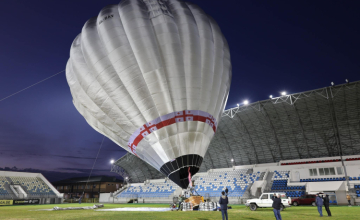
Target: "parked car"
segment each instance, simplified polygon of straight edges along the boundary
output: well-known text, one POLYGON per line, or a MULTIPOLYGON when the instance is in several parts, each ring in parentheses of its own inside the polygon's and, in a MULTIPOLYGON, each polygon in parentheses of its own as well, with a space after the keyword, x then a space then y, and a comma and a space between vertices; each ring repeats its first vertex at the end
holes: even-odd
POLYGON ((315 201, 316 199, 316 195, 304 195, 303 196, 296 198, 292 198, 291 203, 291 204, 295 206, 302 205, 309 205, 316 206, 316 202, 315 201))
MULTIPOLYGON (((253 199, 247 200, 246 204, 245 205, 249 207, 251 211, 256 211, 258 207, 259 208, 271 208, 273 203, 272 196, 273 198, 274 193, 264 193, 258 198, 260 199, 253 199)), ((282 205, 280 210, 282 211, 286 208, 284 207, 290 207, 291 199, 290 197, 286 197, 286 194, 284 193, 280 193, 276 192, 276 194, 280 194, 281 195, 282 205)))

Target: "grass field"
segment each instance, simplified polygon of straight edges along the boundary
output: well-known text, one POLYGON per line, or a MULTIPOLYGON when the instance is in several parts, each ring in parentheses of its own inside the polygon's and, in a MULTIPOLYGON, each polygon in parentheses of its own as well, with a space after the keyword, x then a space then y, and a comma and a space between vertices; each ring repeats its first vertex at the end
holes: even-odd
MULTIPOLYGON (((189 212, 174 211, 164 212, 99 212, 92 210, 79 210, 57 211, 35 211, 39 209, 50 209, 55 206, 64 207, 78 207, 80 204, 67 204, 53 205, 35 205, 13 206, 0 206, 0 219, 24 219, 92 219, 113 219, 148 220, 171 219, 171 220, 186 219, 209 220, 221 219, 221 212, 201 212, 197 211, 189 212)), ((259 209, 254 212, 241 205, 232 205, 233 209, 228 210, 229 215, 229 219, 246 219, 250 220, 265 219, 275 219, 271 208, 259 209)), ((319 215, 316 207, 306 206, 290 207, 281 213, 283 219, 308 220, 318 219, 319 215)), ((353 220, 360 219, 360 207, 333 206, 330 207, 333 217, 330 219, 338 219, 353 220)), ((112 208, 129 207, 168 207, 168 204, 104 204, 106 209, 112 208)), ((90 206, 94 204, 81 204, 81 206, 90 206)), ((323 208, 324 218, 327 214, 323 208)))

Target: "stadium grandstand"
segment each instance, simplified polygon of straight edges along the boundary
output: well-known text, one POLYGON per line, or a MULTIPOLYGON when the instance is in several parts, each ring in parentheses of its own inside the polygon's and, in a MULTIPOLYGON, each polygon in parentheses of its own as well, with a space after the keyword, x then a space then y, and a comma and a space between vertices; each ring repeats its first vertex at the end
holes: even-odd
MULTIPOLYGON (((360 81, 348 83, 299 93, 280 96, 230 109, 224 111, 216 133, 207 151, 199 172, 194 177, 197 193, 208 199, 217 199, 223 189, 228 188, 230 203, 242 203, 245 199, 258 196, 263 192, 284 192, 290 197, 297 197, 307 194, 313 194, 319 192, 326 192, 332 196, 331 203, 336 204, 346 204, 346 192, 352 196, 352 203, 360 203, 360 157, 359 153, 360 147, 360 81)), ((135 156, 128 153, 113 164, 112 171, 117 173, 128 181, 127 185, 113 193, 99 196, 101 201, 127 202, 131 199, 137 198, 139 202, 169 202, 181 193, 182 189, 173 184, 161 173, 135 156)))
POLYGON ((0 171, 0 200, 5 200, 24 201, 28 200, 37 201, 37 204, 56 204, 62 202, 63 194, 59 193, 43 175, 39 173, 13 172, 5 171, 0 171))

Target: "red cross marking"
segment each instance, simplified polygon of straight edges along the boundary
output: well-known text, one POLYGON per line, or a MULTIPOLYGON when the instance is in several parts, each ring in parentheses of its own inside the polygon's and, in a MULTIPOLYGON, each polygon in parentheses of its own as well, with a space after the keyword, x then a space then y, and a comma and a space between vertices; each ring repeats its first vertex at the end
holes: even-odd
MULTIPOLYGON (((193 114, 188 114, 187 116, 186 111, 183 111, 183 115, 179 115, 174 117, 177 118, 182 118, 184 122, 186 121, 186 117, 189 116, 193 117, 193 114)), ((176 114, 181 114, 179 112, 176 114)))
POLYGON ((146 124, 142 125, 144 126, 144 129, 141 128, 140 130, 141 130, 140 134, 142 134, 147 131, 149 135, 151 133, 153 132, 150 130, 152 127, 156 127, 156 125, 155 124, 151 126, 147 127, 147 125, 146 124))

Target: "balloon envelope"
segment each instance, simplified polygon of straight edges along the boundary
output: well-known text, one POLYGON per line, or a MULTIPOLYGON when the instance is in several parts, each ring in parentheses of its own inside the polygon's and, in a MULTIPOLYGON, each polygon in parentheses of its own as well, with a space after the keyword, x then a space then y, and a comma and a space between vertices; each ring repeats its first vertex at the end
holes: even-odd
POLYGON ((66 74, 75 107, 93 128, 125 149, 148 163, 163 173, 184 189, 189 185, 189 172, 192 176, 198 171, 217 126, 228 97, 231 78, 231 66, 229 49, 226 41, 215 21, 194 4, 177 0, 123 0, 117 5, 110 5, 102 9, 97 17, 92 18, 86 22, 81 32, 72 44, 66 70, 66 74))

